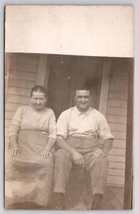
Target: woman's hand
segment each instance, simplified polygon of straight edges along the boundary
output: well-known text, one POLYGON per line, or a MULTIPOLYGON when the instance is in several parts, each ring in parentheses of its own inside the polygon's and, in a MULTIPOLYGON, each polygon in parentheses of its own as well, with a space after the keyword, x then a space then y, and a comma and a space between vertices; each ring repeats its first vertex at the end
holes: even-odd
POLYGON ((50 157, 51 159, 52 155, 52 152, 48 150, 45 150, 41 152, 40 157, 43 158, 49 158, 50 157))
POLYGON ((13 147, 9 149, 9 153, 11 157, 12 156, 13 158, 13 156, 17 156, 17 154, 20 154, 20 150, 18 146, 13 146, 13 147))

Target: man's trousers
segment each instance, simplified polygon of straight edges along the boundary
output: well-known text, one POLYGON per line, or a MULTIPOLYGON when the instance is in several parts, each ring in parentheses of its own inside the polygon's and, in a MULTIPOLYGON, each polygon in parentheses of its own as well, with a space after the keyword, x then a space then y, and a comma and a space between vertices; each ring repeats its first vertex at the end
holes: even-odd
MULTIPOLYGON (((100 157, 94 158, 93 156, 93 152, 90 152, 83 155, 85 163, 85 166, 86 168, 89 172, 91 183, 92 191, 92 195, 97 194, 102 194, 104 193, 104 189, 106 185, 107 173, 107 168, 108 162, 106 157, 100 157)), ((55 155, 55 164, 54 183, 54 192, 60 193, 64 193, 66 192, 66 188, 69 181, 69 177, 72 166, 74 163, 72 157, 70 153, 63 149, 61 149, 57 151, 55 155)))

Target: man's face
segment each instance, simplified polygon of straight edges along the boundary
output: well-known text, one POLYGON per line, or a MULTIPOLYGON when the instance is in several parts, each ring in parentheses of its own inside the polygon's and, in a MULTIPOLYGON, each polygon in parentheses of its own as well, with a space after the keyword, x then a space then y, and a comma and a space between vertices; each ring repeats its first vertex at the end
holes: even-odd
POLYGON ((90 97, 91 99, 90 95, 90 91, 88 90, 77 90, 75 96, 75 102, 78 109, 83 112, 88 110, 90 105, 90 97))
POLYGON ((43 109, 44 108, 47 101, 47 98, 46 98, 44 93, 37 91, 39 92, 34 92, 32 93, 31 102, 32 106, 37 110, 38 110, 38 111, 43 109))

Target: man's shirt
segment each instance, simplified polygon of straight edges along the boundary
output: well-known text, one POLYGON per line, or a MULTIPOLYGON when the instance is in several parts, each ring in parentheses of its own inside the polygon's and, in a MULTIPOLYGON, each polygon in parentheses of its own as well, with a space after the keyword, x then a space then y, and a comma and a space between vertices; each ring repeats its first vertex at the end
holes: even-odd
POLYGON ((100 141, 100 143, 104 143, 106 140, 111 138, 112 139, 114 138, 111 132, 107 122, 105 118, 100 112, 95 109, 90 107, 87 112, 81 112, 77 109, 76 105, 75 107, 72 107, 62 113, 61 114, 58 119, 57 124, 57 135, 59 135, 66 139, 69 137, 67 136, 78 137, 82 137, 86 139, 90 139, 93 137, 94 137, 100 141))

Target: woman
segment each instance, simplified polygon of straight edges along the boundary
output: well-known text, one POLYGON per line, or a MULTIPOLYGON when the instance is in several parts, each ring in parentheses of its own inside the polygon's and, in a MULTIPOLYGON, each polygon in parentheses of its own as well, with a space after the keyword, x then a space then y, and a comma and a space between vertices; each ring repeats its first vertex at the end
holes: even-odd
POLYGON ((45 107, 47 100, 47 93, 44 87, 40 86, 35 86, 31 92, 31 98, 30 105, 24 106, 19 107, 14 116, 9 130, 9 153, 11 157, 10 163, 6 169, 6 181, 5 190, 7 205, 8 207, 8 202, 14 203, 23 203, 27 205, 29 202, 45 207, 47 206, 48 201, 51 190, 53 173, 53 158, 54 146, 56 139, 56 121, 54 113, 50 108, 45 107))

